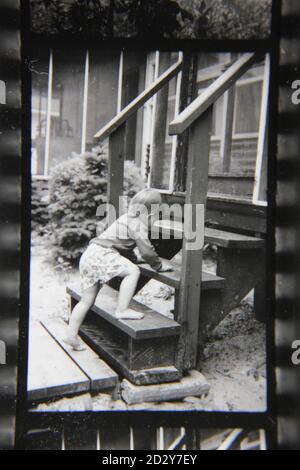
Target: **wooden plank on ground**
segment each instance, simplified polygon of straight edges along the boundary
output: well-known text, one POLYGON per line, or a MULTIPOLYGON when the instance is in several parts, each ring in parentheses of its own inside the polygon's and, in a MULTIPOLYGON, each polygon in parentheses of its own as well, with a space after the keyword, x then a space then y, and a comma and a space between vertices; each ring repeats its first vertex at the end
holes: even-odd
POLYGON ((103 361, 99 358, 97 354, 90 349, 82 340, 80 340, 85 348, 83 351, 76 351, 66 344, 62 340, 66 332, 66 324, 61 320, 46 320, 41 323, 47 331, 73 361, 85 374, 90 380, 91 391, 99 391, 115 387, 118 382, 118 375, 103 361))
POLYGON ((88 378, 68 356, 52 337, 51 337, 40 323, 34 321, 30 329, 29 342, 28 379, 28 397, 30 401, 44 400, 56 397, 60 397, 71 394, 86 392, 90 390, 90 382, 88 378))
MULTIPOLYGON (((110 323, 133 338, 138 339, 160 337, 164 337, 178 335, 180 331, 180 325, 176 322, 156 312, 147 306, 136 301, 132 300, 130 304, 130 308, 138 312, 142 312, 144 314, 144 318, 140 320, 120 320, 116 318, 115 313, 117 302, 118 292, 107 285, 105 285, 101 290, 91 310, 96 313, 102 318, 110 323)), ((68 286, 67 291, 75 300, 79 301, 81 297, 79 288, 75 286, 68 286)))

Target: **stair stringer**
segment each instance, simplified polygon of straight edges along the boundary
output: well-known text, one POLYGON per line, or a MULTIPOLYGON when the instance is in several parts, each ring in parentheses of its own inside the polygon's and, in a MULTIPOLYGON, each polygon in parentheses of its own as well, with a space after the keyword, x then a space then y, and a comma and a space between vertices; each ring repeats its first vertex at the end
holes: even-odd
POLYGON ((245 296, 261 281, 265 278, 265 254, 264 249, 233 249, 218 247, 217 275, 225 279, 225 287, 220 289, 205 291, 201 294, 200 314, 199 323, 199 351, 201 351, 204 343, 211 334, 213 330, 233 309, 237 307, 245 296))

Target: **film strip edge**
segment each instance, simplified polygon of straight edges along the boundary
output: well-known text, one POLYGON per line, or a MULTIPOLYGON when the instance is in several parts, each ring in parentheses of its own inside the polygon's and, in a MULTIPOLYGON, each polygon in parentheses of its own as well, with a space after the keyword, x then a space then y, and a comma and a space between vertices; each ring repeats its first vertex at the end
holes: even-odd
POLYGON ((283 0, 282 5, 280 56, 279 97, 279 113, 277 167, 276 218, 276 320, 275 327, 276 343, 278 422, 278 446, 282 449, 299 449, 300 433, 299 419, 300 415, 299 399, 300 381, 300 368, 299 364, 300 338, 299 301, 297 290, 297 282, 299 278, 299 260, 298 256, 299 242, 299 217, 297 213, 299 209, 299 137, 298 133, 299 125, 299 118, 298 114, 300 101, 299 97, 300 73, 299 69, 300 57, 299 41, 297 44, 297 29, 299 33, 300 5, 296 0, 283 0))
POLYGON ((20 165, 21 159, 21 83, 20 71, 21 67, 20 34, 20 0, 5 0, 1 2, 0 15, 1 30, 0 35, 0 87, 1 91, 0 104, 0 119, 1 125, 0 144, 1 158, 0 173, 1 177, 0 198, 1 230, 0 228, 1 278, 0 297, 1 301, 0 320, 0 450, 14 449, 15 432, 17 388, 17 377, 19 305, 20 251, 20 215, 21 193, 20 165))

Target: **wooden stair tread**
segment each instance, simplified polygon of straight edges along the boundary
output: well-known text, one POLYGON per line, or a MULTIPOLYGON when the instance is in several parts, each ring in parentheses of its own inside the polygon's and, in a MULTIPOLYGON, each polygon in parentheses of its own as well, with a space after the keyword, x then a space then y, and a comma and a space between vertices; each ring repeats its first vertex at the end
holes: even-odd
POLYGON ((91 391, 99 391, 115 387, 118 382, 118 376, 105 362, 101 360, 95 352, 82 342, 85 349, 81 351, 75 351, 62 340, 66 332, 66 325, 63 321, 58 319, 59 320, 45 320, 41 322, 43 326, 51 336, 74 362, 84 373, 90 381, 90 385, 91 391))
POLYGON ((88 315, 79 332, 84 341, 98 354, 123 376, 126 377, 134 383, 142 385, 157 383, 157 381, 173 382, 180 378, 180 374, 174 365, 158 367, 153 367, 149 369, 133 370, 129 368, 128 361, 128 351, 119 344, 114 342, 110 335, 106 336, 107 332, 99 326, 98 327, 97 318, 88 315))
POLYGON ((250 249, 264 248, 265 242, 262 238, 248 236, 241 234, 234 233, 206 227, 205 230, 205 242, 215 244, 219 246, 230 248, 239 248, 250 249))
MULTIPOLYGON (((120 320, 116 318, 114 314, 117 302, 118 292, 107 285, 105 285, 100 291, 94 305, 91 310, 123 332, 135 339, 152 338, 165 337, 170 336, 179 335, 181 327, 177 322, 164 316, 150 308, 134 300, 131 301, 130 308, 136 311, 144 314, 144 318, 140 320, 120 320)), ((75 286, 67 286, 67 292, 78 301, 81 299, 80 290, 75 286)))
MULTIPOLYGON (((265 240, 261 238, 249 236, 211 228, 205 227, 205 243, 210 243, 215 244, 222 247, 231 248, 256 249, 265 247, 265 240)), ((183 232, 183 224, 179 221, 175 221, 161 220, 157 222, 156 221, 155 226, 162 231, 165 230, 170 230, 171 235, 182 236, 183 232)))
POLYGON ((90 383, 88 378, 69 357, 39 322, 35 322, 30 328, 29 354, 28 365, 28 398, 32 401, 38 401, 78 393, 88 392, 90 389, 90 383))
MULTIPOLYGON (((174 270, 170 272, 158 272, 152 269, 148 264, 144 263, 139 265, 142 274, 150 278, 154 279, 177 289, 180 287, 181 267, 179 263, 168 260, 162 260, 167 263, 168 263, 172 266, 174 270)), ((202 280, 201 287, 203 290, 223 288, 225 284, 225 280, 221 277, 215 275, 206 271, 202 271, 202 280)))

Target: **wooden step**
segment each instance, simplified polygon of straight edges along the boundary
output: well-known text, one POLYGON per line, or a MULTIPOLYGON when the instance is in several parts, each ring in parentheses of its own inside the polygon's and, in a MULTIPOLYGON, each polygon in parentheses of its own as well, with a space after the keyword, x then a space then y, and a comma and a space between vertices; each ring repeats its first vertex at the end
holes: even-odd
MULTIPOLYGON (((242 249, 261 249, 265 247, 265 240, 255 237, 239 234, 211 228, 205 227, 205 243, 210 243, 219 246, 227 248, 242 249)), ((155 223, 155 225, 160 231, 161 233, 166 232, 170 232, 171 236, 182 237, 183 233, 183 226, 182 222, 176 221, 161 220, 155 223)))
POLYGON ((51 336, 79 368, 88 378, 90 382, 90 390, 94 392, 98 392, 103 390, 112 389, 118 384, 118 375, 103 361, 82 341, 82 345, 85 349, 81 351, 76 351, 66 344, 63 339, 66 334, 66 323, 59 319, 57 320, 45 320, 41 322, 43 326, 51 336))
MULTIPOLYGON (((162 261, 167 263, 171 265, 174 271, 168 272, 158 272, 152 269, 148 264, 144 263, 139 265, 142 274, 150 278, 152 278, 165 284, 175 288, 175 289, 179 289, 180 287, 181 267, 179 263, 173 261, 167 260, 162 259, 162 261)), ((223 288, 225 284, 225 280, 222 278, 213 274, 203 271, 202 274, 202 281, 201 286, 202 290, 217 289, 223 288)))
MULTIPOLYGON (((179 335, 181 327, 178 323, 162 315, 148 307, 134 300, 131 301, 130 308, 136 311, 144 314, 144 318, 140 320, 121 320, 117 319, 114 313, 117 305, 118 292, 107 285, 105 285, 100 291, 95 303, 91 310, 105 320, 121 331, 125 333, 132 338, 136 339, 155 338, 174 336, 179 335)), ((67 291, 76 301, 80 301, 81 298, 80 291, 76 286, 68 286, 67 291)))
MULTIPOLYGON (((155 384, 163 382, 172 382, 180 379, 181 374, 173 364, 174 360, 173 356, 169 364, 161 365, 157 366, 155 361, 158 357, 164 364, 164 354, 161 354, 161 343, 156 343, 165 339, 158 338, 143 340, 126 339, 124 333, 119 331, 117 335, 112 327, 98 316, 90 313, 87 317, 80 329, 80 335, 90 347, 119 373, 121 377, 125 377, 133 383, 137 385, 144 385, 155 384), (135 350, 135 343, 141 343, 136 349, 145 365, 137 369, 131 358, 136 355, 135 350), (156 354, 156 359, 152 356, 150 349, 152 349, 152 353, 156 354)), ((163 347, 164 352, 169 347, 166 357, 169 358, 170 352, 174 357, 175 343, 175 337, 170 337, 163 347)))

